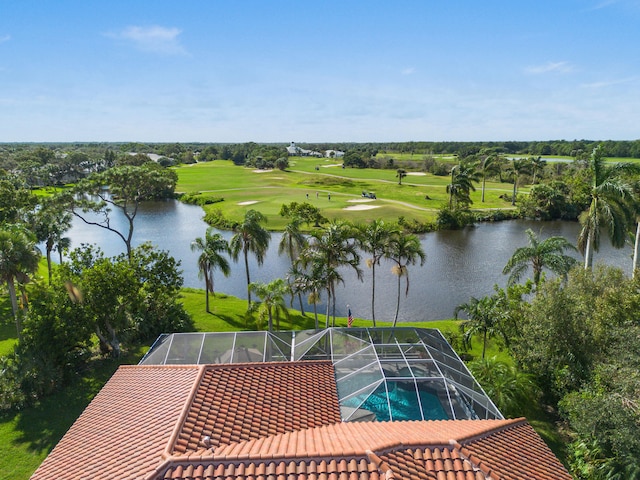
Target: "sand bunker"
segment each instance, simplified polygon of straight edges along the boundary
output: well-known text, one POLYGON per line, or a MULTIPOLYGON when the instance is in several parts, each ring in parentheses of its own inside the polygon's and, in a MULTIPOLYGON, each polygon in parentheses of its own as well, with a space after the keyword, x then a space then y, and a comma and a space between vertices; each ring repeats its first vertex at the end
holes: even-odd
POLYGON ((342 164, 331 164, 329 165, 323 165, 320 167, 325 168, 326 168, 342 166, 342 164))
POLYGON ((355 211, 368 210, 372 209, 379 208, 379 206, 369 205, 355 205, 353 206, 345 207, 344 210, 355 211))
POLYGON ((371 202, 375 200, 373 199, 365 198, 362 198, 358 199, 353 199, 347 200, 347 202, 356 203, 362 203, 371 202))
POLYGON ((250 205, 258 203, 258 201, 245 201, 237 203, 237 205, 243 206, 248 205, 250 205))
POLYGON ((407 172, 407 175, 420 176, 426 176, 426 173, 422 172, 407 172))
POLYGON ((264 170, 257 169, 252 171, 255 173, 268 173, 273 171, 272 169, 268 169, 264 170))

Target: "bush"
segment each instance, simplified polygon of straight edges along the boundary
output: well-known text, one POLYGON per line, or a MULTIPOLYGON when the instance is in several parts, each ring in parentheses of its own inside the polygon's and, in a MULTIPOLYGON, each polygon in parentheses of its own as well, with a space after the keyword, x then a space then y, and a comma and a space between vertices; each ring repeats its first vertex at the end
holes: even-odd
POLYGON ((451 208, 446 204, 439 209, 437 217, 436 223, 438 230, 454 230, 463 228, 474 223, 474 215, 467 209, 455 208, 451 208))

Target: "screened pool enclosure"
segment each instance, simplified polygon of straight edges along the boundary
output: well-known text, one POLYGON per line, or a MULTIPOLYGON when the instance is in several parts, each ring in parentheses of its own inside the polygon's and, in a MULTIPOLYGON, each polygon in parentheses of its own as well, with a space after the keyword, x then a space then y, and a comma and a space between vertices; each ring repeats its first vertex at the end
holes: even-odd
POLYGON ((406 327, 398 328, 332 328, 320 330, 264 332, 180 333, 160 336, 139 364, 145 365, 210 364, 320 360, 329 360, 333 363, 343 421, 376 420, 499 419, 503 417, 438 330, 406 327))

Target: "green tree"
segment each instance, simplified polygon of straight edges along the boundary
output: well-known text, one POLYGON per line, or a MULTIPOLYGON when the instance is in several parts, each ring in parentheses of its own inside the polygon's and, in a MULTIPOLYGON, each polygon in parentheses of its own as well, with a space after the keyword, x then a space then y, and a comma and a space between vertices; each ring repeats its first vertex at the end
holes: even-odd
POLYGON ((514 418, 534 413, 540 393, 532 375, 522 372, 515 366, 498 360, 494 356, 470 362, 469 367, 475 378, 498 408, 507 418, 514 418))
POLYGON ((328 327, 330 315, 329 310, 331 305, 333 309, 333 321, 335 325, 335 286, 344 281, 339 269, 345 267, 350 267, 354 269, 359 280, 362 278, 362 272, 359 266, 360 258, 354 238, 355 234, 353 227, 348 223, 341 221, 332 221, 327 227, 312 234, 309 244, 302 253, 300 258, 303 266, 310 269, 313 278, 322 281, 327 294, 326 326, 328 327))
POLYGON ((612 165, 607 165, 602 155, 601 147, 596 147, 593 151, 589 161, 589 170, 591 179, 591 191, 590 204, 587 210, 580 215, 580 222, 582 226, 578 239, 578 247, 585 259, 585 269, 592 269, 593 259, 593 253, 599 250, 601 229, 605 228, 608 232, 611 243, 616 249, 624 246, 628 231, 635 219, 635 203, 632 185, 625 180, 624 176, 637 170, 634 165, 621 163, 612 165))
POLYGON ((492 173, 495 173, 499 167, 499 158, 497 154, 491 154, 485 156, 482 160, 480 164, 479 174, 480 174, 482 178, 481 201, 483 204, 485 201, 485 191, 486 177, 492 173))
POLYGON ((199 278, 204 278, 205 282, 205 294, 206 312, 210 314, 209 292, 215 295, 214 288, 214 270, 219 269, 225 276, 229 276, 231 271, 229 262, 223 254, 229 254, 229 244, 219 233, 215 233, 213 229, 211 227, 206 231, 204 239, 198 236, 191 245, 191 250, 201 252, 198 258, 199 278))
POLYGON ((538 173, 542 173, 547 163, 543 158, 539 156, 537 157, 532 157, 528 160, 531 162, 531 169, 533 174, 532 183, 534 185, 536 185, 538 173))
POLYGON ((278 278, 268 283, 251 283, 250 288, 261 300, 257 308, 260 318, 268 318, 268 330, 273 332, 273 319, 276 318, 276 329, 280 331, 280 315, 288 319, 289 313, 286 307, 285 296, 290 293, 289 287, 283 279, 278 278))
POLYGON ((387 255, 387 257, 393 261, 392 273, 397 276, 397 300, 393 326, 394 328, 397 323, 400 304, 401 280, 403 276, 406 279, 405 296, 408 295, 410 284, 408 266, 413 265, 419 262, 422 267, 426 259, 426 255, 423 250, 419 238, 413 234, 406 234, 403 232, 398 232, 392 236, 387 255))
POLYGON ((398 179, 398 185, 402 185, 402 179, 407 176, 407 173, 405 169, 399 168, 398 170, 397 168, 396 176, 398 179))
POLYGON ((527 229, 525 233, 527 234, 529 241, 529 245, 525 247, 521 247, 517 248, 503 269, 503 274, 509 274, 508 284, 510 285, 519 281, 522 276, 528 269, 531 265, 533 272, 533 281, 537 287, 540 282, 543 269, 547 268, 555 274, 564 278, 572 267, 577 263, 576 259, 564 253, 567 250, 578 250, 571 243, 561 236, 553 236, 541 241, 531 229, 527 229))
POLYGON ((450 174, 450 179, 451 183, 448 185, 446 190, 449 195, 449 209, 461 207, 466 208, 473 202, 470 197, 470 193, 475 190, 474 183, 479 182, 480 175, 476 168, 475 163, 465 162, 460 162, 459 164, 452 167, 450 174))
POLYGON ((474 335, 482 335, 483 344, 482 359, 485 359, 488 338, 494 336, 498 331, 497 325, 498 323, 497 305, 496 298, 492 296, 486 296, 480 299, 471 297, 469 302, 456 306, 453 314, 457 320, 460 311, 466 312, 468 319, 460 324, 460 329, 463 334, 464 341, 467 345, 471 345, 471 340, 474 335))
MULTIPOLYGON (((278 249, 279 256, 286 253, 294 269, 293 273, 293 277, 295 277, 295 263, 300 254, 307 244, 307 240, 304 234, 300 231, 301 219, 297 217, 293 217, 290 222, 287 223, 282 234, 278 249)), ((296 291, 298 295, 301 313, 305 316, 304 308, 301 297, 302 291, 298 287, 296 291)))
POLYGON ((52 266, 51 253, 54 247, 59 244, 64 235, 71 227, 72 215, 65 207, 58 197, 46 197, 41 200, 40 204, 33 212, 30 216, 30 223, 38 241, 44 242, 48 269, 49 283, 52 281, 52 266))
POLYGON ((320 209, 306 202, 300 203, 296 202, 292 202, 288 204, 282 204, 279 214, 284 217, 292 219, 296 218, 305 223, 309 226, 313 224, 314 227, 320 227, 320 225, 326 223, 328 220, 321 214, 320 209))
POLYGON ((133 249, 131 257, 125 254, 112 258, 106 258, 99 249, 86 245, 69 253, 70 260, 59 267, 59 277, 65 284, 70 294, 81 308, 99 341, 101 351, 116 357, 120 355, 122 344, 130 344, 156 337, 161 333, 190 330, 194 326, 180 301, 180 289, 183 283, 178 263, 167 252, 157 250, 147 243, 133 249))
POLYGON ((366 259, 367 266, 372 269, 372 283, 371 306, 371 311, 373 326, 376 327, 375 306, 376 272, 376 266, 380 266, 380 261, 389 253, 392 237, 398 233, 398 227, 387 223, 379 219, 375 219, 368 223, 357 225, 358 237, 358 244, 361 250, 371 255, 371 257, 366 259))
POLYGON ((20 186, 18 179, 10 177, 0 171, 0 224, 13 224, 21 222, 25 220, 26 213, 35 205, 35 196, 27 189, 20 186))
POLYGON ((513 182, 512 205, 515 205, 516 201, 519 178, 522 175, 530 172, 531 168, 531 163, 529 159, 520 158, 516 158, 511 161, 507 172, 509 176, 513 182))
POLYGON ((266 217, 261 213, 250 208, 245 214, 243 222, 238 224, 234 225, 233 230, 235 232, 230 241, 230 249, 233 260, 237 261, 241 252, 242 252, 244 260, 247 283, 248 309, 251 307, 251 285, 248 257, 250 252, 255 255, 258 265, 262 265, 270 241, 271 235, 261 224, 266 222, 266 217))
POLYGON ((143 201, 169 198, 173 196, 177 179, 177 175, 174 170, 166 169, 152 162, 148 162, 140 166, 128 165, 119 166, 100 173, 95 174, 80 182, 74 190, 75 195, 67 197, 73 214, 87 224, 97 226, 115 233, 122 239, 126 247, 127 254, 131 257, 134 224, 140 205, 143 201), (126 217, 128 228, 126 232, 122 232, 112 224, 111 211, 112 207, 117 209, 126 217), (86 214, 90 212, 97 214, 99 219, 86 214))
POLYGON ((22 330, 22 320, 23 312, 26 307, 26 296, 23 285, 30 281, 30 276, 36 272, 41 254, 37 248, 34 235, 21 225, 9 225, 0 228, 0 282, 7 284, 10 299, 17 332, 20 337, 22 330), (21 306, 19 306, 16 289, 16 283, 22 289, 21 306))

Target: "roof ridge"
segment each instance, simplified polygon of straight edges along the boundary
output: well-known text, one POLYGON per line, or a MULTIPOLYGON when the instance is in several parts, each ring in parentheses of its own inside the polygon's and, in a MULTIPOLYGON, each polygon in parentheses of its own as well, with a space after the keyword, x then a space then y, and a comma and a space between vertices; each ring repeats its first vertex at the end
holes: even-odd
POLYGON ((199 372, 192 385, 188 396, 187 397, 180 414, 175 424, 173 431, 162 454, 162 458, 170 457, 175 448, 175 444, 182 430, 185 421, 191 408, 192 403, 202 381, 202 378, 206 370, 206 366, 203 365, 198 366, 199 372))
POLYGON ((475 433, 455 439, 455 441, 459 442, 464 445, 474 442, 478 440, 487 438, 492 435, 524 424, 528 422, 524 416, 512 419, 504 419, 500 420, 496 419, 495 422, 502 425, 490 426, 489 425, 475 433))
POLYGON ((451 448, 452 442, 465 444, 515 426, 526 423, 526 419, 517 419, 513 420, 490 420, 486 421, 454 420, 415 420, 395 422, 341 422, 270 435, 216 446, 213 452, 217 461, 233 461, 251 459, 279 458, 282 453, 281 448, 283 443, 298 443, 306 447, 297 449, 295 454, 287 452, 288 458, 324 457, 328 455, 327 439, 336 438, 343 434, 347 434, 351 440, 349 445, 336 446, 332 441, 329 449, 333 449, 331 454, 336 455, 336 447, 343 448, 339 455, 344 457, 365 456, 367 450, 382 454, 404 448, 451 448), (476 427, 480 421, 483 427, 463 436, 451 441, 444 432, 436 433, 438 427, 454 421, 456 425, 468 425, 471 421, 476 427), (433 429, 431 441, 425 442, 421 437, 424 429, 433 429))

